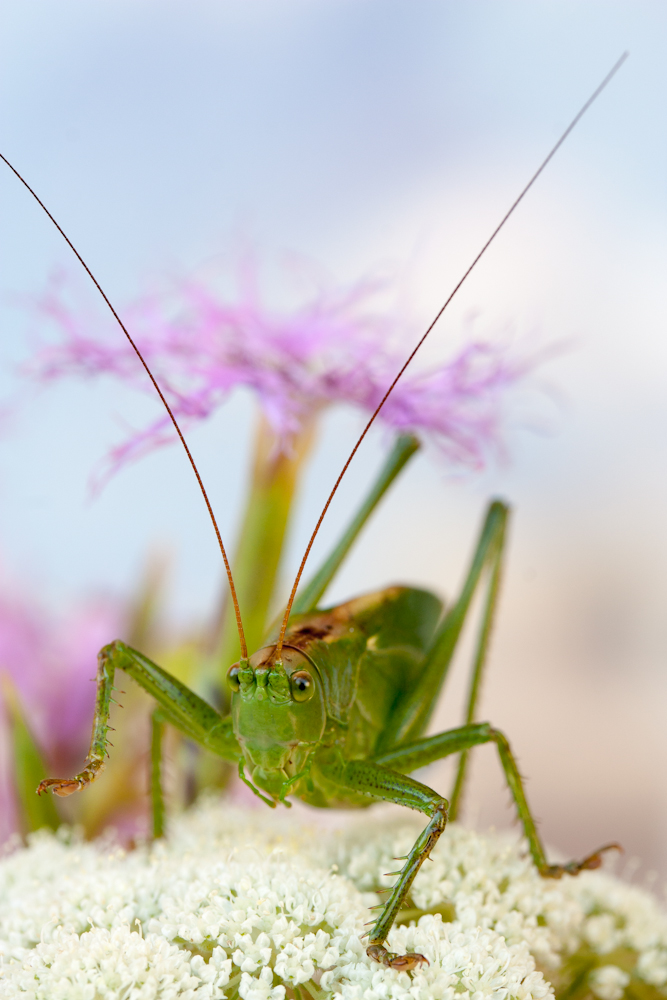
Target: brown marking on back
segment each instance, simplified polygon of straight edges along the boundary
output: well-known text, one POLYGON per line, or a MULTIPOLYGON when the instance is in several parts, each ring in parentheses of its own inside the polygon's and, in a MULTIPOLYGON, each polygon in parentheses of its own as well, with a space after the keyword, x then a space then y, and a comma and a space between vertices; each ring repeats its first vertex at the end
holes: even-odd
MULTIPOLYGON (((287 633, 285 639, 288 644, 304 651, 314 641, 333 642, 349 632, 350 626, 361 614, 397 597, 404 587, 392 586, 353 599, 331 609, 306 615, 300 622, 296 622, 287 633)), ((355 621, 355 627, 360 628, 359 624, 355 621)))
MULTIPOLYGON (((300 650, 304 650, 313 642, 318 640, 323 641, 332 641, 336 636, 334 635, 335 625, 332 621, 324 623, 314 622, 298 626, 287 634, 286 639, 289 645, 294 646, 300 650)), ((340 633, 340 627, 337 631, 340 633)))

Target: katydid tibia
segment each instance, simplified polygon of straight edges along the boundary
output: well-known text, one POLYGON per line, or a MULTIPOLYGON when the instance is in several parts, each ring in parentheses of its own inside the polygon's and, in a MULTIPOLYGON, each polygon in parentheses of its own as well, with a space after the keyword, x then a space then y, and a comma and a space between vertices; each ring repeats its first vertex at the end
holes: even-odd
MULTIPOLYGON (((624 61, 624 55, 582 108, 491 235, 397 375, 360 436, 332 490, 303 557, 281 624, 258 651, 248 655, 236 594, 226 554, 203 484, 177 423, 155 379, 104 292, 62 230, 58 228, 88 272, 148 372, 187 453, 211 516, 226 566, 239 633, 241 659, 227 670, 232 712, 225 716, 140 652, 119 641, 104 647, 98 657, 97 696, 90 750, 83 770, 72 778, 42 780, 37 792, 49 789, 61 796, 83 789, 102 772, 108 751, 109 716, 116 669, 124 671, 154 698, 151 777, 154 835, 163 835, 164 817, 160 773, 163 725, 169 724, 205 749, 237 765, 241 779, 267 804, 274 807, 292 795, 316 807, 362 807, 381 799, 425 813, 429 821, 409 853, 396 882, 369 933, 367 952, 370 958, 398 970, 410 971, 427 960, 420 954, 393 955, 384 944, 419 869, 444 830, 447 819, 456 816, 464 787, 467 755, 474 746, 494 742, 533 861, 541 875, 555 878, 600 866, 605 846, 580 861, 549 865, 523 790, 522 780, 506 737, 488 723, 476 721, 477 703, 499 589, 509 508, 498 499, 490 503, 460 596, 446 609, 433 593, 396 585, 331 608, 319 609, 320 600, 369 515, 420 445, 410 434, 399 437, 380 475, 333 552, 307 586, 296 593, 311 546, 343 475, 391 391, 452 298, 573 127, 624 61), (472 602, 478 590, 483 590, 481 614, 464 725, 435 735, 425 735, 472 602), (450 801, 409 774, 450 754, 459 754, 458 772, 450 801)), ((38 201, 22 177, 8 164, 38 201)))

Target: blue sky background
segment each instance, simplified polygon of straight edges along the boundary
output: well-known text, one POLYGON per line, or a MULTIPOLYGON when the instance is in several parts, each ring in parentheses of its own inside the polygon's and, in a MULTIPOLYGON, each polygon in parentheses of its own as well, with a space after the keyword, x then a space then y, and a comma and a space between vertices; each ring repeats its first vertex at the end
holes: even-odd
MULTIPOLYGON (((251 238, 269 261, 289 250, 313 259, 343 283, 387 261, 408 276, 415 316, 426 323, 562 129, 625 48, 632 57, 574 134, 442 321, 429 352, 446 357, 467 331, 528 345, 568 344, 540 373, 541 385, 508 434, 508 459, 479 476, 453 480, 431 455, 421 457, 374 522, 332 593, 333 599, 398 580, 425 583, 451 595, 459 580, 487 496, 500 492, 516 507, 507 578, 483 711, 513 738, 548 839, 575 853, 614 838, 667 874, 667 802, 664 791, 667 624, 667 349, 665 345, 666 7, 660 3, 351 0, 216 2, 9 0, 0 37, 1 146, 61 222, 119 308, 167 272, 189 274, 225 263, 240 235, 251 238)), ((7 576, 18 575, 63 608, 80 593, 106 589, 123 594, 136 584, 151 545, 169 549, 173 556, 172 617, 202 617, 215 605, 220 585, 219 557, 199 498, 181 454, 170 448, 121 473, 94 503, 87 499, 88 476, 127 423, 154 415, 154 404, 112 385, 67 384, 29 400, 5 426, 0 446, 0 549, 7 576)), ((40 294, 55 266, 76 272, 67 248, 7 170, 1 177, 0 387, 8 399, 25 390, 15 368, 29 353, 31 323, 20 299, 40 294)), ((212 424, 193 433, 191 442, 227 538, 239 512, 251 422, 251 402, 237 396, 212 424)), ((327 491, 358 429, 358 418, 341 411, 328 420, 300 505, 290 550, 295 564, 327 491)), ((491 752, 480 752, 469 811, 482 824, 506 821, 505 793, 491 752)), ((376 436, 352 472, 323 532, 324 548, 382 456, 383 438, 376 436)), ((443 711, 442 724, 455 721, 461 678, 443 711)))

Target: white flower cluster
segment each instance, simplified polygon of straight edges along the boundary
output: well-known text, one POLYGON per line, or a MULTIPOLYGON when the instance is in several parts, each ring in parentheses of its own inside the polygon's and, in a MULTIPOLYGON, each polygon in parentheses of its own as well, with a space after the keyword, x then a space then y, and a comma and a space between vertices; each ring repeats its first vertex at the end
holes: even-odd
POLYGON ((84 844, 69 835, 35 834, 28 848, 11 851, 0 862, 0 999, 47 1000, 326 1000, 539 1000, 554 994, 540 967, 557 988, 583 982, 576 996, 613 1000, 640 995, 643 999, 667 996, 667 919, 651 895, 595 872, 550 883, 539 878, 515 841, 450 828, 417 878, 403 922, 392 930, 387 944, 394 952, 422 952, 430 962, 408 976, 368 960, 362 938, 377 889, 393 881, 381 874, 397 866, 389 860, 408 851, 420 825, 371 810, 335 831, 312 827, 303 816, 240 810, 212 801, 175 822, 168 841, 127 853, 110 843, 84 844))
MULTIPOLYGON (((424 910, 449 915, 466 928, 478 927, 495 931, 510 945, 524 943, 553 984, 569 994, 574 980, 582 984, 576 996, 594 995, 601 1000, 620 1000, 622 996, 649 998, 667 997, 667 913, 653 895, 603 872, 586 872, 557 880, 543 880, 516 838, 501 835, 481 836, 452 824, 441 839, 430 863, 423 866, 410 893, 412 909, 404 915, 417 919, 424 910)), ((322 847, 322 859, 333 859, 339 872, 364 891, 393 884, 393 879, 384 874, 397 866, 391 860, 405 855, 413 844, 420 826, 409 817, 393 824, 379 822, 371 837, 367 823, 357 818, 322 847)))

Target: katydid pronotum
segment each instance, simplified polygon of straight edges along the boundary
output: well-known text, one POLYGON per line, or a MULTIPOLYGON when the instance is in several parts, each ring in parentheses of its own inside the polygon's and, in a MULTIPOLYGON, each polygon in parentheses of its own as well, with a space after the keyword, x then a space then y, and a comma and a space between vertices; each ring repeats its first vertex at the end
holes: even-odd
POLYGON ((214 526, 226 568, 238 629, 242 658, 226 672, 231 694, 231 713, 225 716, 140 652, 117 640, 103 648, 98 656, 97 695, 90 750, 83 770, 72 778, 47 778, 37 788, 64 796, 83 789, 102 772, 108 751, 109 716, 116 669, 124 671, 153 697, 152 787, 154 835, 162 835, 164 811, 160 778, 162 731, 167 723, 205 749, 237 765, 241 779, 270 807, 294 796, 316 807, 363 807, 379 798, 425 813, 429 822, 404 860, 396 882, 369 933, 367 952, 370 958, 398 970, 410 971, 427 960, 420 954, 393 955, 384 944, 419 869, 444 830, 447 819, 456 815, 465 781, 467 755, 474 746, 494 742, 534 864, 542 876, 556 878, 599 866, 607 844, 580 861, 550 865, 525 797, 522 780, 506 737, 488 723, 476 721, 478 696, 500 584, 508 508, 498 499, 490 504, 462 590, 448 609, 428 591, 397 585, 323 610, 317 606, 349 549, 379 501, 419 446, 409 434, 399 437, 378 478, 338 544, 310 583, 297 592, 312 544, 340 482, 386 399, 457 291, 569 133, 624 61, 624 55, 581 109, 479 252, 407 359, 365 427, 333 487, 304 554, 282 621, 265 646, 248 656, 239 607, 227 556, 203 483, 172 411, 136 345, 89 268, 34 192, 3 156, 6 162, 54 222, 94 282, 144 366, 171 419, 195 473, 214 526), (485 587, 465 720, 461 727, 429 736, 425 734, 475 593, 485 587), (409 773, 454 753, 460 757, 450 802, 409 773))

